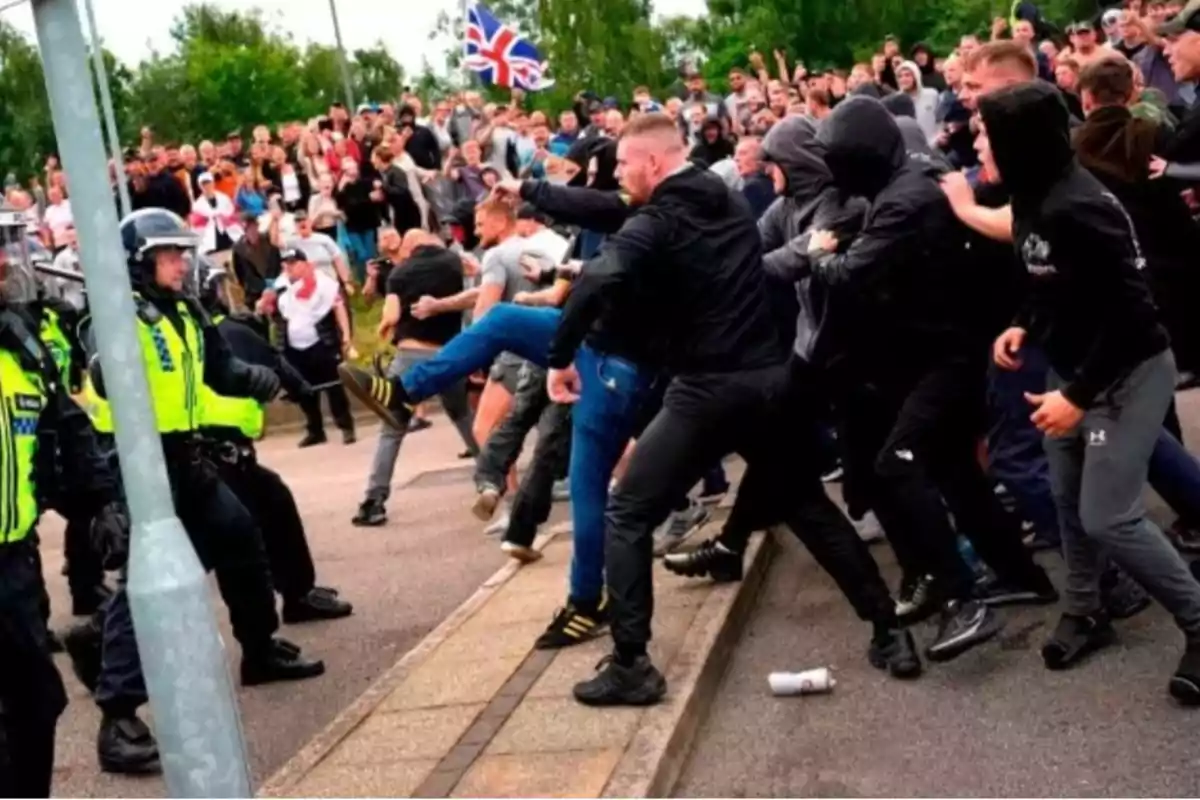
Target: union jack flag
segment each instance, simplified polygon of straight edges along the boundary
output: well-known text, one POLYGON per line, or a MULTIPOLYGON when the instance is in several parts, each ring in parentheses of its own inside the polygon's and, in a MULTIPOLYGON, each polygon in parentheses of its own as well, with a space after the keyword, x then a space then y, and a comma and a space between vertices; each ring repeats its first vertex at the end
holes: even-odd
POLYGON ((514 87, 529 91, 540 91, 553 85, 554 81, 544 76, 547 64, 542 61, 536 48, 512 28, 502 23, 481 5, 472 2, 467 11, 465 39, 465 66, 478 74, 484 82, 499 86, 514 87))

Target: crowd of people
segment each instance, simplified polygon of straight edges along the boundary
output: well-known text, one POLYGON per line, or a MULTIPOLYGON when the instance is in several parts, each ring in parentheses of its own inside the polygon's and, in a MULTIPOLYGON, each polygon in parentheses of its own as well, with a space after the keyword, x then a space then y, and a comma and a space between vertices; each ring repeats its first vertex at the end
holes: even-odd
MULTIPOLYGON (((534 646, 561 649, 612 631, 613 655, 574 694, 585 705, 654 704, 667 688, 647 654, 653 611, 652 558, 682 576, 736 582, 751 533, 783 524, 803 542, 871 630, 866 656, 874 666, 906 680, 988 641, 1003 628, 1002 605, 1064 603, 1041 654, 1047 669, 1068 669, 1115 639, 1114 623, 1160 602, 1184 633, 1184 650, 1167 688, 1180 703, 1200 706, 1200 583, 1185 557, 1200 553, 1200 463, 1185 448, 1172 394, 1200 381, 1200 333, 1185 300, 1200 286, 1188 261, 1200 242, 1194 186, 1200 182, 1200 4, 1132 1, 1061 29, 1022 0, 985 41, 968 34, 946 55, 889 37, 869 62, 817 72, 752 52, 719 94, 688 64, 665 98, 638 86, 627 99, 583 91, 558 115, 526 110, 522 92, 500 105, 471 90, 425 105, 415 96, 253 130, 248 150, 235 130, 221 143, 157 143, 150 129, 124 156, 132 212, 122 225, 157 418, 179 514, 206 567, 215 570, 243 652, 243 684, 317 677, 325 668, 276 635, 275 592, 288 624, 351 614, 335 590, 320 586, 287 484, 254 457, 265 404, 283 390, 305 410, 304 447, 323 445, 322 394, 347 445, 357 440, 348 393, 384 420, 354 525, 385 526, 394 468, 406 434, 429 426, 420 405, 436 395, 476 464, 474 513, 516 561, 537 561, 536 535, 557 497, 570 496, 574 539, 566 601, 534 646), (383 305, 377 335, 395 354, 356 364, 354 319, 367 302, 383 305), (736 452, 748 466, 718 537, 691 541, 730 487, 722 462, 736 452), (1179 517, 1166 533, 1147 519, 1141 498, 1148 483, 1179 517), (886 584, 867 545, 887 540, 902 570, 895 590, 886 584), (1034 555, 1058 552, 1067 567, 1061 591, 1034 555), (514 469, 532 429, 539 430, 528 470, 514 469), (931 617, 937 630, 920 650, 914 625, 931 617), (843 506, 826 493, 829 481, 841 481, 843 506)), ((105 572, 123 566, 128 526, 113 465, 113 421, 81 291, 69 189, 54 157, 25 188, 9 177, 0 222, 6 302, 0 313, 0 392, 10 391, 8 330, 36 324, 62 378, 35 393, 59 411, 31 426, 68 427, 76 445, 51 451, 89 465, 87 476, 59 467, 37 501, 67 517, 67 574, 76 614, 91 618, 62 637, 75 668, 103 711, 97 754, 104 770, 137 773, 160 768, 153 735, 136 713, 146 696, 125 591, 106 587, 105 572), (44 266, 40 280, 17 280, 21 261, 44 266), (91 425, 57 400, 69 388, 91 425)), ((25 517, 0 539, 0 579, 22 582, 0 598, 34 634, 15 650, 46 688, 37 701, 6 696, 0 763, 34 796, 47 793, 45 734, 61 710, 61 684, 43 648, 46 612, 41 580, 2 559, 37 539, 25 517)))

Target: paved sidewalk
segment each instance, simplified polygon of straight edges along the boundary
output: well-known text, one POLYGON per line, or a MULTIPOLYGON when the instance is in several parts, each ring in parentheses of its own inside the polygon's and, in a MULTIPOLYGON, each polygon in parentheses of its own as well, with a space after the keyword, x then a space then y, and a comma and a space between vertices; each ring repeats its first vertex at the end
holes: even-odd
POLYGON ((651 657, 669 680, 668 700, 652 708, 592 709, 577 704, 571 696, 573 684, 590 676, 612 645, 607 635, 562 651, 534 651, 531 646, 563 601, 571 545, 563 529, 543 539, 545 559, 528 567, 507 566, 261 789, 265 796, 589 797, 662 793, 673 783, 708 692, 718 682, 729 647, 761 581, 771 550, 759 536, 747 558, 749 572, 745 583, 720 586, 681 580, 655 566, 656 607, 651 657))

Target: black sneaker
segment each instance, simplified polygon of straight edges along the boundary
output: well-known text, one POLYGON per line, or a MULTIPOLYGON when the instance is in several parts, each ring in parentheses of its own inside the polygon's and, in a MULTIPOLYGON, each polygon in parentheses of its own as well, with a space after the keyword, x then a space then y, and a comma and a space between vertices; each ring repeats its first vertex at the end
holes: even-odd
POLYGON ((1144 588, 1125 572, 1116 567, 1103 572, 1100 582, 1101 601, 1109 619, 1116 620, 1129 619, 1150 607, 1152 600, 1144 588))
POLYGON ((302 597, 284 600, 281 620, 287 624, 297 624, 311 621, 339 619, 350 616, 353 612, 353 606, 335 595, 313 589, 302 597))
POLYGON ((1043 572, 1044 581, 1038 581, 1040 586, 1027 586, 1010 583, 997 579, 976 584, 976 597, 990 607, 999 607, 1011 605, 1047 605, 1056 603, 1059 599, 1059 593, 1043 572))
POLYGON ((1200 645, 1192 644, 1186 649, 1178 667, 1169 684, 1169 693, 1184 706, 1195 706, 1200 705, 1200 645))
POLYGON ((1111 644, 1115 641, 1115 633, 1106 615, 1102 614, 1087 616, 1063 614, 1051 636, 1042 647, 1042 657, 1047 670, 1063 670, 1071 667, 1078 663, 1087 655, 1111 644))
POLYGON ((937 611, 938 603, 936 587, 933 577, 929 575, 905 575, 902 580, 895 607, 895 612, 900 625, 904 627, 917 623, 927 618, 937 611))
POLYGON ((697 549, 684 553, 671 553, 663 556, 663 564, 669 572, 687 577, 699 577, 708 576, 717 582, 727 582, 740 581, 743 576, 743 562, 742 555, 726 549, 718 544, 717 540, 709 540, 700 545, 697 549))
POLYGON ((937 636, 926 650, 926 656, 930 661, 943 662, 956 658, 974 647, 987 641, 999 633, 1003 626, 1002 622, 989 607, 977 600, 950 600, 943 607, 937 636))
POLYGON ((105 714, 102 719, 97 740, 97 753, 101 771, 108 773, 130 775, 148 775, 161 773, 161 765, 156 742, 147 725, 134 714, 116 716, 105 714))
POLYGON ((304 658, 297 646, 284 640, 274 638, 266 651, 254 654, 244 653, 240 670, 242 686, 254 686, 268 683, 301 680, 322 675, 325 671, 324 663, 319 660, 311 660, 304 658))
POLYGON ((576 684, 572 692, 577 701, 587 706, 646 706, 655 704, 663 698, 667 688, 665 678, 654 666, 647 655, 639 656, 631 666, 625 667, 617 663, 613 656, 608 655, 597 666, 598 674, 590 680, 576 684))
POLYGON ((906 630, 881 630, 876 633, 872 640, 868 653, 869 662, 878 669, 887 669, 892 676, 901 679, 917 678, 922 673, 922 665, 916 650, 912 634, 906 630))
POLYGON ((422 417, 415 417, 409 422, 408 429, 408 433, 417 433, 428 429, 433 426, 431 421, 422 417))
POLYGON ((559 610, 546 630, 536 641, 534 647, 540 650, 559 649, 582 643, 595 638, 602 633, 607 624, 607 603, 603 599, 595 612, 584 612, 579 610, 571 603, 559 610))
POLYGON ((343 445, 351 445, 357 442, 356 434, 354 430, 343 430, 342 435, 343 445))
POLYGON ((324 444, 327 442, 327 438, 324 433, 318 434, 308 433, 302 438, 298 444, 298 447, 302 449, 324 444))
POLYGON ((352 519, 352 524, 361 527, 374 527, 384 525, 388 519, 384 504, 380 501, 372 499, 366 499, 360 505, 358 511, 352 519))
POLYGON ((400 382, 343 362, 338 367, 339 377, 344 387, 385 423, 397 431, 406 432, 414 411, 413 406, 408 405, 400 382))

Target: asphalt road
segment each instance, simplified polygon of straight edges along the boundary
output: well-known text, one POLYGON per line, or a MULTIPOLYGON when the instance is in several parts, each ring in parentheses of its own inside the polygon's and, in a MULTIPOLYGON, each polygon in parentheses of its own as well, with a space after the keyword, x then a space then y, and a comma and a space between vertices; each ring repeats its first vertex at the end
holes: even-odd
MULTIPOLYGON (((282 473, 297 497, 317 566, 319 584, 335 586, 355 605, 355 615, 342 621, 283 627, 281 633, 327 663, 327 675, 312 681, 239 690, 239 696, 255 781, 266 778, 465 599, 505 561, 495 540, 486 538, 467 508, 472 494, 469 462, 454 458, 463 447, 446 418, 438 416, 432 429, 407 438, 400 458, 396 486, 425 470, 452 469, 423 477, 392 495, 389 525, 374 529, 358 529, 348 523, 361 497, 378 430, 374 426, 361 430, 358 444, 343 447, 339 439, 312 449, 296 450, 297 434, 278 434, 260 447, 263 462, 282 473)), ((99 712, 71 673, 65 656, 58 657, 72 701, 58 728, 55 791, 58 796, 106 797, 162 796, 166 789, 160 778, 131 778, 102 775, 96 764, 95 743, 99 712)), ((54 613, 52 624, 59 628, 71 622, 65 579, 60 576, 62 523, 50 514, 42 527, 44 557, 54 613)), ((228 630, 227 616, 213 587, 214 604, 235 666, 237 647, 228 630)))
MULTIPOLYGON (((1181 653, 1182 639, 1167 615, 1158 606, 1117 626, 1121 642, 1072 671, 1050 674, 1042 666, 1038 650, 1057 618, 1056 608, 1004 609, 1007 626, 999 639, 948 664, 928 666, 921 680, 905 683, 889 679, 866 664, 865 651, 870 633, 799 544, 789 540, 772 570, 676 790, 677 796, 1022 796, 1200 796, 1200 709, 1181 709, 1166 695, 1166 685, 1181 653), (833 668, 838 683, 830 694, 776 699, 768 690, 767 675, 775 670, 795 671, 824 666, 833 668)), ((1186 439, 1200 449, 1200 400, 1195 391, 1180 400, 1186 439)), ((873 550, 893 587, 899 579, 890 550, 884 545, 873 550)), ((1061 582, 1061 560, 1053 553, 1039 558, 1061 582)), ((918 642, 929 643, 933 631, 925 626, 917 629, 918 642)), ((1154 516, 1170 519, 1159 503, 1154 516)))

